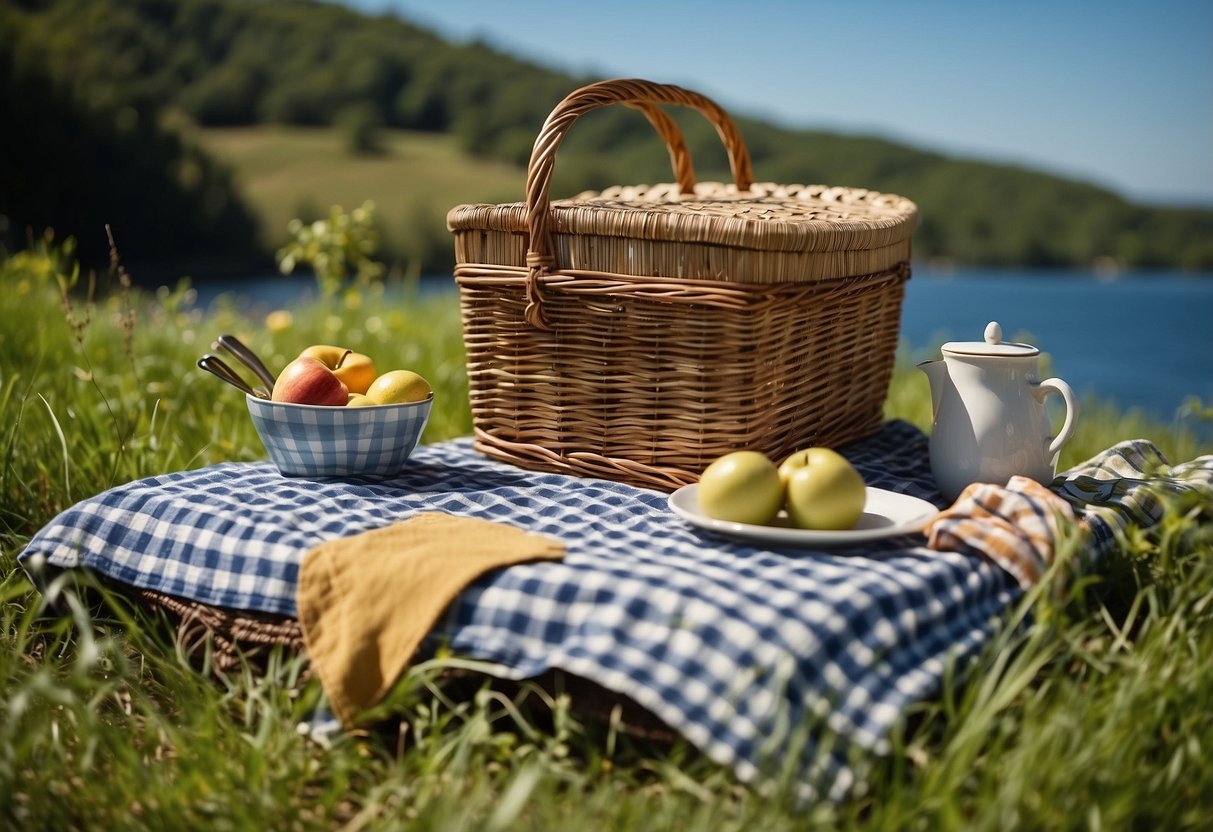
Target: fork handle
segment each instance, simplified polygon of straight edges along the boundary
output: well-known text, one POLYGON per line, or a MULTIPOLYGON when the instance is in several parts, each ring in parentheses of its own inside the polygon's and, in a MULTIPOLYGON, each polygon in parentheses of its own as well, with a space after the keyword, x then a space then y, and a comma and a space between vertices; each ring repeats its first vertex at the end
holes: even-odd
POLYGON ((274 376, 256 354, 233 334, 221 334, 217 340, 217 344, 239 360, 255 374, 266 386, 272 392, 276 380, 274 376))

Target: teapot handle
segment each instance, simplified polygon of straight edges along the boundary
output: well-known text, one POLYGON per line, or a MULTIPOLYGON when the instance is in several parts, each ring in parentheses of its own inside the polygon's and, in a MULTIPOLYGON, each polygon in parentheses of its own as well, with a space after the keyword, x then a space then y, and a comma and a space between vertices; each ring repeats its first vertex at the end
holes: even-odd
POLYGON ((1061 396, 1066 406, 1066 414, 1061 430, 1049 445, 1048 453, 1052 456, 1058 453, 1061 448, 1071 437, 1075 429, 1078 412, 1077 400, 1071 387, 1064 381, 1059 378, 1049 378, 1034 385, 1036 397, 1042 402, 1048 394, 1055 393, 1061 396))

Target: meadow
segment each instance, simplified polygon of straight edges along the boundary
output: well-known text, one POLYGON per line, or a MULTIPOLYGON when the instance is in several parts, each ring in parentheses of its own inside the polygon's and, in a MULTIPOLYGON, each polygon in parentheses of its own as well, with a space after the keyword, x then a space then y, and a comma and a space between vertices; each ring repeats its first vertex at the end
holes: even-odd
POLYGON ((288 239, 287 226, 292 218, 315 219, 326 214, 332 203, 351 209, 369 199, 376 207, 381 256, 407 271, 438 267, 452 260, 452 245, 445 224, 446 211, 461 203, 518 201, 524 196, 525 171, 514 164, 470 157, 451 136, 399 130, 381 130, 376 153, 351 153, 339 129, 282 126, 191 130, 192 138, 229 169, 258 222, 261 246, 271 251, 288 239))
MULTIPOLYGON (((1160 525, 1132 531, 1097 572, 1085 568, 1075 540, 1067 540, 1048 579, 1014 608, 982 655, 950 676, 938 698, 920 705, 896 734, 889 756, 867 761, 867 783, 843 803, 798 806, 787 788, 752 791, 686 747, 649 744, 577 719, 567 696, 549 697, 541 714, 488 687, 458 698, 438 684, 440 664, 414 666, 391 699, 389 729, 358 731, 319 745, 295 730, 321 696, 301 657, 282 650, 265 667, 214 677, 179 650, 168 622, 87 579, 61 586, 52 605, 30 585, 15 558, 36 530, 74 502, 134 478, 264 455, 239 393, 193 367, 218 333, 235 332, 277 368, 306 344, 338 340, 359 345, 383 364, 412 367, 432 381, 438 400, 423 441, 438 441, 470 432, 458 307, 453 298, 420 298, 408 288, 390 304, 376 284, 349 287, 327 301, 254 320, 229 303, 205 313, 193 306, 188 283, 149 294, 130 287, 119 272, 92 281, 74 271, 70 247, 48 242, 0 262, 0 642, 0 824, 8 828, 287 829, 800 829, 1040 829, 1204 828, 1213 805, 1213 499, 1169 500, 1160 525)), ((1124 438, 1149 437, 1173 462, 1212 451, 1185 434, 1104 408, 1086 420, 1060 463, 1069 466, 1124 438)), ((903 360, 896 371, 887 414, 927 427, 930 407, 922 376, 903 360)))

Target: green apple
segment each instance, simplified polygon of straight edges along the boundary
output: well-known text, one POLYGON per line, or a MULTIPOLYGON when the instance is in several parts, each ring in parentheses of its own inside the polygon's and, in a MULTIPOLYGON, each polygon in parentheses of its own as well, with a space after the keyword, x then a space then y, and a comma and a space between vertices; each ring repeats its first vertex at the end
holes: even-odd
POLYGON ((783 503, 784 489, 777 468, 769 458, 757 451, 738 451, 723 455, 708 466, 699 478, 698 499, 700 508, 709 518, 732 522, 763 525, 772 523, 783 503))
POLYGON ((850 530, 862 515, 866 502, 866 488, 862 477, 844 456, 831 449, 823 447, 812 447, 797 451, 783 461, 778 470, 785 489, 785 506, 789 519, 798 528, 813 530, 850 530))
POLYGON ((364 394, 356 393, 349 393, 346 407, 358 407, 373 406, 377 403, 364 394))

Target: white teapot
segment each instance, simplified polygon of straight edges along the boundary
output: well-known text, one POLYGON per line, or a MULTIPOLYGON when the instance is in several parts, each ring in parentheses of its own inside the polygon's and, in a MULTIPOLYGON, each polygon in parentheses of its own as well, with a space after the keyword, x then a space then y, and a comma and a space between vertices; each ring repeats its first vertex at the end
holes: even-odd
POLYGON ((1011 477, 1022 474, 1045 484, 1053 480, 1058 452, 1074 431, 1078 410, 1075 394, 1067 383, 1057 378, 1038 380, 1038 348, 1027 344, 1003 342, 1000 324, 991 321, 986 328, 984 342, 948 342, 942 347, 943 358, 918 364, 929 378, 933 405, 933 423, 929 447, 931 468, 941 494, 953 501, 972 482, 1004 484, 1011 477), (1061 396, 1066 406, 1064 424, 1054 439, 1043 401, 1051 392, 1061 396))

